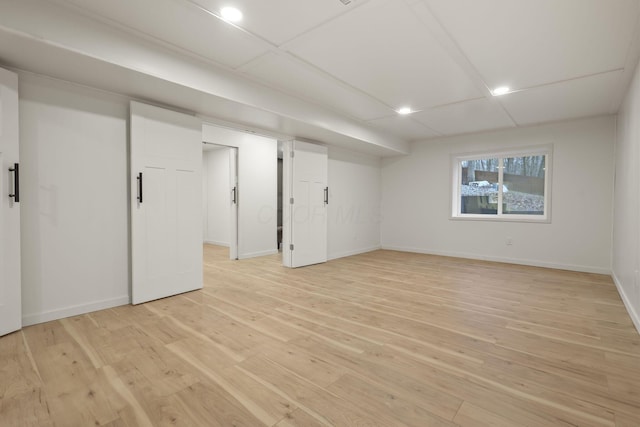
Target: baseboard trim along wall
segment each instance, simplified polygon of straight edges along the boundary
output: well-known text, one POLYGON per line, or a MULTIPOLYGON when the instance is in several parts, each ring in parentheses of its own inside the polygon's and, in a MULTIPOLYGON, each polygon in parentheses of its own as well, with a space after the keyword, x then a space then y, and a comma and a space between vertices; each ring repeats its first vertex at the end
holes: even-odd
POLYGON ((224 242, 209 240, 204 240, 203 242, 206 244, 208 244, 220 246, 225 247, 229 247, 229 243, 228 242, 224 242))
POLYGON ((332 260, 350 256, 357 255, 374 251, 382 249, 381 248, 380 244, 376 246, 370 247, 352 250, 343 252, 339 252, 334 254, 329 254, 328 256, 328 260, 332 260))
POLYGON ((626 308, 638 333, 640 333, 640 316, 638 312, 634 308, 625 292, 623 287, 621 283, 617 277, 615 273, 612 273, 612 277, 617 289, 626 308))
POLYGON ((45 322, 83 314, 124 305, 130 304, 131 300, 129 295, 119 297, 95 302, 87 304, 78 305, 36 314, 27 314, 22 317, 22 326, 24 327, 45 322))
POLYGON ((600 274, 611 275, 611 270, 607 268, 601 268, 589 266, 550 263, 543 261, 518 259, 501 257, 483 256, 475 254, 458 252, 434 251, 416 248, 389 246, 383 245, 381 249, 404 252, 408 252, 450 257, 489 261, 538 267, 566 270, 581 272, 600 274))
POLYGON ((262 251, 256 252, 251 253, 241 254, 238 255, 238 259, 245 259, 257 257, 270 255, 277 254, 278 250, 277 249, 273 249, 273 250, 262 251))

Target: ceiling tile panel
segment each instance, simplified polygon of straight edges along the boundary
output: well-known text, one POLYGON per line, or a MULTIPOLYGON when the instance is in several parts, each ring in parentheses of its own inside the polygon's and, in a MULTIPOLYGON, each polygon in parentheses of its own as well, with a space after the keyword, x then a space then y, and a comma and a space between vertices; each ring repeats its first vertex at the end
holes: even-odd
POLYGON ((395 115, 388 117, 372 120, 368 122, 375 127, 396 135, 409 141, 421 140, 435 137, 441 135, 418 122, 413 120, 410 116, 401 116, 395 115))
POLYGON ((306 61, 396 108, 405 105, 420 109, 483 96, 463 71, 431 35, 426 27, 415 15, 406 3, 399 1, 371 0, 369 3, 322 26, 300 38, 287 47, 290 51, 306 61))
POLYGON ((362 120, 368 120, 393 114, 393 110, 376 100, 354 89, 350 88, 311 68, 283 55, 278 55, 269 53, 245 68, 246 73, 272 86, 303 98, 320 104, 362 120))
POLYGON ((611 114, 611 94, 616 91, 622 77, 622 71, 617 71, 527 90, 502 96, 500 100, 510 114, 519 125, 525 125, 605 114, 611 114))
POLYGON ((352 4, 344 5, 338 0, 235 0, 231 2, 224 0, 179 0, 183 1, 192 1, 213 12, 218 12, 222 7, 232 5, 244 12, 243 20, 238 25, 260 36, 273 44, 278 46, 319 25, 366 2, 368 0, 352 0, 352 4))
POLYGON ((480 73, 490 88, 503 85, 519 89, 617 69, 623 67, 638 16, 639 1, 634 0, 425 0, 433 12, 480 73))
POLYGON ((173 45, 230 67, 235 68, 266 52, 267 48, 263 43, 242 31, 184 1, 168 0, 63 0, 89 12, 173 45))
POLYGON ((511 119, 501 106, 492 100, 482 99, 474 100, 426 110, 414 113, 412 117, 416 120, 445 135, 449 135, 509 127, 514 127, 515 125, 511 119))

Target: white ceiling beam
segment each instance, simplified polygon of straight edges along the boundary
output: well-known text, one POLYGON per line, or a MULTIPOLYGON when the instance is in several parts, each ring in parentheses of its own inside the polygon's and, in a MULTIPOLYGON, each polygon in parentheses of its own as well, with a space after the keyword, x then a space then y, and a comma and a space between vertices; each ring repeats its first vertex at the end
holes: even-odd
MULTIPOLYGON (((69 76, 79 77, 73 63, 57 63, 58 58, 46 54, 47 49, 63 51, 70 61, 91 62, 94 75, 84 77, 82 84, 92 84, 112 90, 137 90, 118 80, 130 74, 140 83, 146 77, 150 79, 143 87, 169 84, 172 88, 170 93, 192 92, 199 95, 201 104, 207 105, 207 109, 197 107, 194 112, 264 128, 269 131, 314 139, 329 138, 323 142, 331 144, 335 138, 342 145, 353 143, 355 150, 369 147, 379 155, 408 154, 410 144, 399 138, 376 130, 363 123, 346 118, 340 114, 246 79, 230 71, 185 55, 180 55, 156 44, 136 37, 51 3, 35 0, 23 0, 0 4, 0 42, 0 62, 50 75, 49 70, 57 69, 57 78, 74 81, 69 76), (235 119, 229 117, 225 109, 231 104, 235 107, 231 109, 239 114, 235 119), (20 49, 11 43, 28 44, 34 50, 20 49), (184 87, 180 91, 173 86, 184 87), (35 56, 34 51, 42 52, 35 56)), ((159 102, 170 102, 178 105, 190 103, 177 98, 173 100, 161 95, 159 102)), ((191 93, 191 99, 199 97, 191 93)))

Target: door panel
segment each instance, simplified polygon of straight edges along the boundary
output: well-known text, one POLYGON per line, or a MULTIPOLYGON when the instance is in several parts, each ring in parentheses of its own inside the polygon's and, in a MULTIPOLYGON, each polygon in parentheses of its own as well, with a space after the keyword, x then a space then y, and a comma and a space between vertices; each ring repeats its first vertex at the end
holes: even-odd
POLYGON ((143 238, 146 243, 145 267, 149 280, 155 280, 169 274, 170 255, 169 250, 170 230, 164 226, 169 222, 167 202, 164 196, 164 188, 166 188, 166 168, 152 168, 146 167, 143 174, 143 203, 138 208, 145 217, 146 225, 143 238))
POLYGON ((198 184, 202 179, 193 170, 187 171, 178 170, 176 174, 177 200, 177 243, 178 270, 181 274, 202 269, 201 245, 196 247, 193 242, 200 239, 202 232, 198 221, 193 221, 193 214, 192 209, 196 204, 200 203, 201 188, 198 184))
POLYGON ((7 334, 21 328, 21 277, 20 270, 21 266, 20 227, 20 203, 16 201, 16 185, 19 171, 15 171, 15 164, 19 163, 18 110, 18 78, 16 74, 0 68, 0 164, 1 168, 0 177, 0 336, 7 334))
POLYGON ((132 231, 132 302, 136 304, 201 288, 202 284, 202 172, 201 124, 198 118, 147 105, 131 102, 131 181, 132 203, 131 209, 132 231), (137 179, 142 171, 141 182, 137 179))
POLYGON ((327 148, 322 146, 298 141, 294 141, 292 147, 293 151, 291 181, 291 195, 294 202, 291 206, 291 231, 290 240, 293 245, 293 250, 290 250, 291 262, 291 267, 299 267, 327 261, 327 206, 325 202, 325 191, 327 184, 327 148))

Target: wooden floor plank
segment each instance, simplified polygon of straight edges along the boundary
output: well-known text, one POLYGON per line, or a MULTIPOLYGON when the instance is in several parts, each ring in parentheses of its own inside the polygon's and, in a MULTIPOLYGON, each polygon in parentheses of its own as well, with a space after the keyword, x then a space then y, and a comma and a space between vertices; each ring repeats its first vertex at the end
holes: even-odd
POLYGON ((228 249, 204 245, 204 289, 136 306, 128 305, 28 327, 0 338, 0 425, 33 426, 276 426, 280 427, 303 426, 557 426, 640 427, 640 339, 609 276, 382 250, 297 269, 283 269, 278 255, 238 261, 228 260, 228 249))
POLYGON ((417 405, 406 396, 393 393, 378 385, 366 381, 360 377, 346 374, 326 389, 338 396, 343 400, 372 414, 383 419, 389 417, 408 426, 420 427, 424 426, 443 427, 454 427, 455 423, 440 417, 417 405))
POLYGON ((21 424, 27 426, 45 426, 52 425, 48 405, 40 375, 25 340, 22 332, 18 331, 0 338, 0 419, 15 420, 21 420, 21 424))
MULTIPOLYGON (((253 375, 254 378, 259 379, 270 385, 273 390, 287 397, 306 411, 316 415, 316 418, 331 425, 354 425, 387 426, 394 421, 387 413, 385 417, 380 418, 346 402, 338 396, 296 374, 280 364, 262 356, 258 356, 240 363, 242 370, 253 375)), ((397 426, 405 425, 398 421, 397 426)))
POLYGON ((329 426, 330 424, 321 422, 307 413, 301 409, 297 409, 289 414, 280 421, 275 427, 316 427, 329 426))
POLYGON ((462 406, 454 418, 454 422, 463 427, 512 427, 514 422, 499 415, 483 409, 467 402, 463 402, 462 406))

